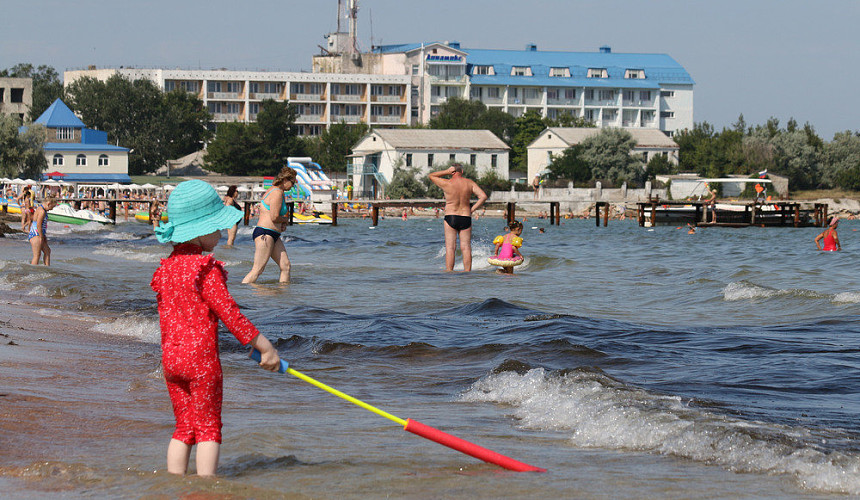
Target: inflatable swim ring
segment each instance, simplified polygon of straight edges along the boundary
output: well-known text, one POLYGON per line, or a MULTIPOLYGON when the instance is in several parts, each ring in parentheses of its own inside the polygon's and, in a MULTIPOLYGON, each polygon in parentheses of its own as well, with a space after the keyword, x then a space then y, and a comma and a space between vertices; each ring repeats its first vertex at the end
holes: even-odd
POLYGON ((513 267, 521 265, 524 261, 523 257, 511 260, 509 259, 500 259, 497 257, 488 257, 488 263, 494 266, 505 267, 513 267))

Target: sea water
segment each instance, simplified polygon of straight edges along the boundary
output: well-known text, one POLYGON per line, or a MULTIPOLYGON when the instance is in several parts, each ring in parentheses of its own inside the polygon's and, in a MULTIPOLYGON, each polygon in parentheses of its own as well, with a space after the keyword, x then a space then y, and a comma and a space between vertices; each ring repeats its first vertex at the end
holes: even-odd
POLYGON ((249 318, 270 338, 293 368, 401 418, 415 419, 513 458, 548 469, 547 473, 510 473, 403 431, 400 426, 292 377, 260 371, 228 331, 221 334, 222 363, 225 371, 224 438, 219 479, 179 478, 165 473, 164 455, 173 420, 160 369, 158 316, 149 279, 169 248, 156 242, 148 225, 131 222, 112 227, 48 225, 53 251, 51 268, 29 266, 29 246, 20 235, 0 241, 0 292, 12 305, 57 327, 72 318, 84 325, 78 346, 69 340, 69 351, 93 349, 62 375, 46 378, 0 365, 6 384, 26 386, 29 397, 0 398, 6 407, 0 485, 10 497, 149 497, 200 494, 207 498, 344 498, 559 498, 820 497, 860 495, 860 362, 858 225, 848 221, 839 228, 844 252, 826 253, 814 249, 815 228, 706 228, 693 234, 672 225, 641 229, 632 221, 611 221, 607 227, 595 227, 593 220, 563 220, 559 227, 529 217, 523 234, 525 262, 513 275, 499 275, 485 262, 505 222, 493 217, 474 221, 472 273, 446 273, 440 218, 383 218, 375 228, 365 219, 340 219, 338 226, 291 226, 282 236, 292 263, 292 282, 280 285, 272 262, 256 285, 239 284, 252 263, 253 249, 249 227, 240 227, 236 247, 214 250, 229 272, 229 289, 249 318), (14 413, 48 422, 23 445, 15 439, 14 413))

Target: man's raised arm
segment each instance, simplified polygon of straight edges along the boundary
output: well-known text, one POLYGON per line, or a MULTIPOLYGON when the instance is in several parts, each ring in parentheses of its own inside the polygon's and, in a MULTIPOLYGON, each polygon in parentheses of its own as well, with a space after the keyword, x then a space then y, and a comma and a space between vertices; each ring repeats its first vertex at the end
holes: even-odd
POLYGON ((444 176, 453 174, 455 170, 453 166, 447 169, 439 171, 431 172, 428 176, 432 182, 441 188, 449 180, 442 176, 444 176))

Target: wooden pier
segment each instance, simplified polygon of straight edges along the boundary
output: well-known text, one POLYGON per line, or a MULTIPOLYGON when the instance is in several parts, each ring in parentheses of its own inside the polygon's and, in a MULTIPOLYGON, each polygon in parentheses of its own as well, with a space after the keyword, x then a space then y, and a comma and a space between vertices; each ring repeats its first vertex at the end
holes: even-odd
POLYGON ((752 202, 741 202, 719 203, 723 208, 715 208, 703 201, 671 201, 652 198, 648 202, 637 202, 637 218, 640 226, 646 226, 646 217, 651 227, 660 224, 691 224, 698 227, 748 227, 752 226, 765 227, 824 227, 827 222, 828 205, 824 203, 814 203, 804 208, 801 202, 788 200, 762 203, 752 202), (725 208, 727 204, 732 208, 725 208))

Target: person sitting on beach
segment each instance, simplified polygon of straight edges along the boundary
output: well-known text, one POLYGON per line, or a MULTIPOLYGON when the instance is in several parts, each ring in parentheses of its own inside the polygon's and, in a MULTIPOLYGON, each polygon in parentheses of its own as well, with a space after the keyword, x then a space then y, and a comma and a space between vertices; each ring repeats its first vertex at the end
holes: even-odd
POLYGON ((839 217, 833 217, 830 221, 828 229, 817 236, 814 240, 818 250, 829 251, 837 251, 841 250, 841 245, 838 238, 837 229, 839 221, 839 217), (824 246, 822 249, 820 242, 823 238, 824 246))
POLYGON ((250 344, 261 353, 260 367, 275 372, 281 367, 278 353, 271 343, 241 312, 226 287, 227 274, 222 263, 203 253, 212 251, 219 242, 222 230, 230 227, 242 218, 242 212, 225 205, 215 190, 208 184, 199 180, 181 182, 170 195, 168 202, 169 221, 155 229, 158 242, 174 244, 173 250, 154 273, 150 286, 156 293, 160 322, 163 371, 176 421, 175 428, 167 450, 167 471, 174 474, 186 474, 192 446, 197 445, 196 462, 198 476, 213 476, 217 471, 221 440, 222 371, 218 349, 218 320, 222 322, 244 346, 250 344))
POLYGON ((31 265, 39 265, 40 258, 45 266, 50 266, 51 249, 48 244, 47 234, 48 212, 55 207, 57 203, 56 198, 52 197, 47 197, 35 210, 28 234, 28 240, 31 245, 33 255, 31 261, 31 265))
POLYGON ((295 185, 297 174, 295 170, 289 167, 283 167, 274 180, 272 187, 264 195, 259 205, 260 209, 259 219, 252 235, 255 245, 254 263, 248 274, 243 278, 242 283, 255 283, 263 271, 270 258, 276 262, 280 269, 279 283, 289 283, 291 264, 280 234, 291 221, 284 197, 285 193, 295 185))
POLYGON ((461 164, 455 164, 445 170, 429 173, 429 179, 443 190, 445 197, 445 213, 443 225, 444 229, 446 252, 446 271, 453 271, 455 261, 456 245, 458 236, 463 260, 464 272, 470 272, 472 261, 471 243, 472 225, 471 215, 484 204, 487 198, 486 194, 474 181, 463 176, 463 169, 461 164), (477 202, 470 206, 470 199, 473 194, 478 198, 477 202), (448 174, 451 178, 444 178, 448 174))
POLYGON ((523 240, 520 236, 523 230, 523 224, 515 220, 508 225, 509 233, 497 237, 492 241, 495 246, 493 256, 488 259, 489 264, 500 266, 497 272, 501 274, 513 274, 515 266, 522 263, 523 257, 519 250, 522 245, 523 240))

